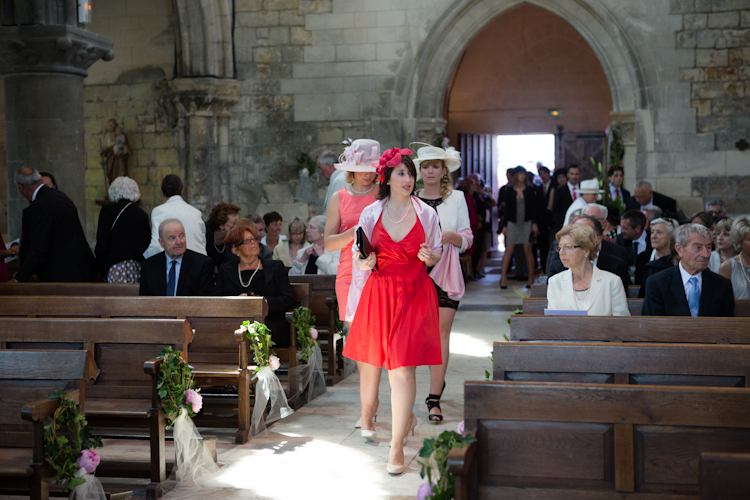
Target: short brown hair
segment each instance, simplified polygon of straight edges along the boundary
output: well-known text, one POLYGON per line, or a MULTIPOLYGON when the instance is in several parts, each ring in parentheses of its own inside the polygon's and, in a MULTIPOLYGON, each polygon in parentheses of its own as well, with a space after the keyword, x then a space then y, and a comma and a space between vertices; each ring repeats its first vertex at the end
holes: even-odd
MULTIPOLYGON (((376 199, 382 200, 390 196, 390 187, 388 183, 393 172, 398 166, 394 167, 387 167, 385 171, 384 179, 380 185, 378 193, 376 195, 376 199)), ((404 155, 402 157, 402 162, 406 167, 409 172, 414 178, 416 182, 416 168, 411 158, 404 155)), ((413 194, 416 186, 412 186, 412 194, 413 194)))
POLYGON ((230 231, 227 235, 224 240, 224 245, 231 249, 236 247, 242 244, 242 242, 245 238, 245 232, 249 232, 254 238, 258 239, 257 231, 254 224, 250 221, 252 225, 249 225, 240 227, 236 227, 230 231))
POLYGON ((559 242, 563 236, 570 236, 574 241, 576 245, 580 245, 584 251, 589 251, 589 257, 592 258, 598 254, 600 246, 596 233, 591 227, 583 224, 568 224, 561 229, 556 235, 556 238, 559 242))
POLYGON ((239 214, 241 208, 232 204, 220 203, 212 209, 207 221, 208 226, 212 229, 216 230, 227 222, 228 216, 231 214, 239 214))
POLYGON ((271 224, 277 221, 283 221, 283 219, 281 215, 277 212, 273 211, 274 212, 270 212, 263 215, 263 220, 267 228, 271 224))

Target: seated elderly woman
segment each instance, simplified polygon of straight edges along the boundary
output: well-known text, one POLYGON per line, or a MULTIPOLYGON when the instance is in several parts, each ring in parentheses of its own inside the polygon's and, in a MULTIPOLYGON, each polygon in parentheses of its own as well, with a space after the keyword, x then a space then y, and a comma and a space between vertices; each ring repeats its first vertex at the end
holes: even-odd
POLYGON ((674 243, 672 236, 676 228, 679 226, 677 222, 671 219, 659 218, 651 221, 650 230, 651 243, 653 249, 649 256, 649 261, 643 264, 643 269, 640 281, 641 285, 639 291, 638 297, 641 298, 645 297, 646 282, 650 276, 669 268, 675 265, 674 254, 674 243))
POLYGON ((271 331, 273 341, 280 347, 288 347, 290 342, 290 328, 285 319, 285 312, 289 310, 293 304, 291 285, 282 262, 278 261, 260 259, 259 254, 259 241, 257 229, 252 225, 232 229, 224 239, 224 243, 238 259, 238 261, 225 263, 219 269, 214 295, 221 296, 263 296, 268 303, 269 312, 264 322, 271 331))
POLYGON ((721 264, 718 274, 731 280, 735 299, 750 299, 750 215, 745 215, 738 218, 733 222, 730 233, 736 251, 740 253, 734 257, 729 259, 721 264))
POLYGON ((556 310, 586 310, 590 316, 630 316, 625 290, 621 278, 613 274, 599 269, 591 261, 598 253, 600 245, 595 232, 590 226, 579 224, 569 224, 561 229, 555 236, 559 243, 558 249, 562 263, 568 269, 549 278, 547 292, 548 308, 556 310))
POLYGON ((289 275, 315 274, 328 275, 336 275, 339 262, 340 250, 333 252, 329 252, 325 249, 324 242, 324 233, 326 220, 325 216, 319 215, 311 218, 306 227, 306 234, 308 241, 311 245, 301 249, 297 253, 295 258, 289 271, 289 275))
POLYGON ((721 264, 737 255, 731 235, 731 230, 734 220, 726 217, 721 217, 714 220, 715 224, 713 225, 712 238, 716 248, 711 254, 709 261, 709 269, 718 274, 721 264))

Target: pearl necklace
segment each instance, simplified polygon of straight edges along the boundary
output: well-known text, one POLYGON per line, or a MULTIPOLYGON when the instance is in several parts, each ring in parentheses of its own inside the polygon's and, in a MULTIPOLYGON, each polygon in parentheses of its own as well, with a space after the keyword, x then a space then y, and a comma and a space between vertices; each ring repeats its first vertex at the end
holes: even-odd
POLYGON ((238 276, 240 283, 243 288, 248 288, 251 283, 254 277, 258 271, 260 266, 260 259, 258 259, 258 263, 255 270, 246 285, 242 280, 241 275, 240 265, 238 263, 238 276))
POLYGON ((388 203, 385 210, 386 216, 393 224, 398 224, 402 222, 405 219, 409 212, 411 207, 411 203, 405 213, 403 217, 398 221, 397 222, 392 219, 389 214, 389 207, 390 203, 388 203))
POLYGON ((374 183, 371 187, 371 188, 366 191, 360 192, 355 189, 353 184, 352 184, 349 186, 354 193, 361 195, 367 194, 371 192, 374 189, 375 185, 374 183))

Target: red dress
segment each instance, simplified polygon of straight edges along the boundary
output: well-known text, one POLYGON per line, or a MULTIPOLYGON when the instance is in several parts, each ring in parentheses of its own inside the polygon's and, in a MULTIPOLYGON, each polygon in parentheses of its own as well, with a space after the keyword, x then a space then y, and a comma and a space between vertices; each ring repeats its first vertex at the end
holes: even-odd
MULTIPOLYGON (((365 208, 376 201, 375 193, 364 196, 354 196, 348 193, 346 189, 338 190, 339 198, 340 234, 356 226, 359 222, 360 215, 365 208)), ((337 271, 335 287, 339 310, 339 320, 344 321, 345 319, 349 289, 352 279, 352 267, 353 263, 352 252, 353 241, 341 249, 339 264, 337 271)))
POLYGON ((398 242, 393 241, 379 219, 374 228, 371 242, 376 252, 379 271, 374 271, 365 284, 343 353, 346 357, 390 370, 406 366, 437 365, 442 363, 437 296, 434 285, 427 273, 425 264, 417 257, 421 244, 425 242, 425 232, 418 218, 416 223, 405 238, 398 242))

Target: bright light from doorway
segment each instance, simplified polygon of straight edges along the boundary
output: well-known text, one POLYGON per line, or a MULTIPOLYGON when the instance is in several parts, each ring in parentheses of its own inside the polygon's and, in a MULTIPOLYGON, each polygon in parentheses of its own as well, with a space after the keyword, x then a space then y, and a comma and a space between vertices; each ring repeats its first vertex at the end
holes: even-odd
POLYGON ((553 172, 555 163, 555 136, 551 134, 531 134, 527 135, 497 135, 498 167, 497 171, 498 179, 498 186, 506 185, 506 171, 519 165, 524 167, 535 176, 537 174, 536 165, 539 161, 553 172))

